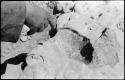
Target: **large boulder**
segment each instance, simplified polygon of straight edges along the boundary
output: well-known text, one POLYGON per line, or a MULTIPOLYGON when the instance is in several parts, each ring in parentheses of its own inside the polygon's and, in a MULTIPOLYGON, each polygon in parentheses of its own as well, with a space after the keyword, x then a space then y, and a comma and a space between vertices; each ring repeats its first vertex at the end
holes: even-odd
POLYGON ((7 42, 11 42, 16 43, 18 40, 20 36, 22 29, 22 28, 24 24, 28 26, 30 29, 27 34, 30 35, 31 35, 37 32, 41 32, 47 28, 48 26, 49 23, 51 28, 50 32, 50 36, 53 31, 56 31, 56 22, 55 18, 51 17, 53 16, 43 8, 38 6, 35 4, 28 2, 20 2, 16 1, 10 2, 11 1, 6 1, 4 2, 3 0, 1 7, 1 41, 7 42))
POLYGON ((43 8, 36 5, 32 3, 26 2, 26 8, 27 10, 26 15, 26 19, 25 23, 29 28, 30 26, 30 32, 29 30, 28 35, 30 35, 36 32, 42 32, 47 26, 48 28, 48 24, 50 24, 53 30, 54 29, 56 28, 56 20, 54 20, 52 16, 51 16, 49 12, 48 12, 43 8))
POLYGON ((1 41, 10 42, 14 42, 14 43, 18 41, 20 34, 22 30, 23 25, 25 20, 26 14, 26 7, 24 2, 19 2, 15 1, 9 2, 11 1, 7 2, 9 1, 5 1, 1 2, 1 41))

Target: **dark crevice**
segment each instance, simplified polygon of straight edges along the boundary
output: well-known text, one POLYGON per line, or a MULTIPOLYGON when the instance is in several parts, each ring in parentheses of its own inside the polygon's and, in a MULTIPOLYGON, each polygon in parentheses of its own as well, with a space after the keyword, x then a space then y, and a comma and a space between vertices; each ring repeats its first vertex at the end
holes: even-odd
POLYGON ((102 32, 101 36, 98 38, 101 38, 103 36, 108 36, 105 34, 108 28, 105 28, 102 32))
POLYGON ((35 28, 29 28, 31 29, 27 32, 27 36, 28 34, 29 36, 35 34, 33 33, 37 32, 37 28, 33 27, 35 28))
POLYGON ((43 43, 38 43, 38 45, 43 45, 43 43))
POLYGON ((71 17, 69 17, 68 22, 71 20, 71 17))
POLYGON ((97 16, 100 17, 101 17, 103 13, 101 13, 97 16))
POLYGON ((60 14, 58 13, 64 14, 65 13, 63 9, 62 10, 58 10, 56 5, 55 7, 54 5, 53 14, 53 15, 60 14))
POLYGON ((107 30, 107 28, 105 28, 102 32, 103 35, 107 30))
POLYGON ((81 35, 80 33, 73 29, 69 28, 60 28, 62 29, 66 29, 71 31, 79 36, 83 38, 82 42, 83 40, 82 47, 80 53, 80 54, 83 58, 85 63, 89 64, 90 63, 92 62, 93 57, 93 53, 94 49, 91 43, 90 44, 90 39, 85 36, 81 35))
POLYGON ((7 63, 5 62, 1 64, 1 75, 5 74, 7 65, 7 63))
POLYGON ((26 61, 27 53, 23 53, 21 54, 20 54, 16 56, 6 60, 5 62, 1 64, 1 75, 5 74, 7 65, 8 64, 19 65, 22 61, 21 69, 24 70, 27 65, 26 61))
POLYGON ((83 40, 81 41, 85 42, 83 41, 90 42, 90 39, 85 36, 83 36, 83 40))
POLYGON ((94 17, 92 16, 89 18, 94 19, 94 17))
POLYGON ((22 63, 21 68, 23 71, 27 65, 26 60, 22 63))
POLYGON ((50 38, 52 38, 56 35, 57 31, 57 29, 51 29, 49 32, 50 38))
POLYGON ((91 43, 89 42, 84 46, 83 47, 80 52, 81 56, 84 58, 84 62, 88 64, 92 62, 93 57, 93 53, 94 49, 91 43))
POLYGON ((66 30, 70 30, 71 31, 79 36, 82 36, 83 37, 79 32, 73 29, 68 27, 63 27, 65 28, 61 28, 61 30, 66 29, 66 30))
POLYGON ((74 6, 70 8, 71 13, 72 12, 75 11, 75 4, 74 6))
POLYGON ((90 43, 90 39, 85 36, 84 36, 77 31, 73 29, 68 27, 63 27, 65 28, 61 28, 61 30, 65 29, 70 31, 74 33, 80 37, 84 38, 83 39, 82 42, 83 40, 83 45, 82 43, 83 46, 87 44, 89 41, 90 43))

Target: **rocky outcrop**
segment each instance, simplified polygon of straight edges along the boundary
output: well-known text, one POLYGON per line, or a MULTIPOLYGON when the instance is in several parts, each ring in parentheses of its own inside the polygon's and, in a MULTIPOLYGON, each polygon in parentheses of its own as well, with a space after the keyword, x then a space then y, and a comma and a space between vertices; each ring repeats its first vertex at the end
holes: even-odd
MULTIPOLYGON (((43 42, 40 34, 37 35, 39 36, 34 35, 31 40, 26 41, 22 48, 26 48, 27 51, 28 49, 28 55, 26 59, 27 66, 25 68, 22 72, 18 77, 20 79, 67 79, 71 78, 76 79, 109 79, 119 79, 117 78, 123 79, 124 74, 123 69, 124 71, 124 61, 122 60, 124 57, 124 48, 123 50, 124 45, 124 41, 123 34, 124 30, 122 22, 124 22, 123 17, 124 16, 123 11, 123 2, 121 1, 109 1, 105 2, 97 1, 89 1, 66 2, 68 1, 60 2, 53 2, 49 1, 51 2, 43 2, 39 3, 41 7, 46 7, 46 9, 48 8, 52 10, 51 15, 55 14, 55 16, 57 19, 57 33, 53 38, 46 40, 48 41, 43 42), (54 9, 55 7, 55 11, 59 11, 54 13, 54 9), (31 48, 29 50, 29 47, 33 47, 31 48), (40 4, 44 4, 44 6, 42 5, 40 4), (29 46, 25 47, 25 45, 29 46)), ((5 75, 1 75, 5 77, 6 77, 6 72, 5 75)), ((36 4, 38 3, 34 2, 32 2, 36 4)))

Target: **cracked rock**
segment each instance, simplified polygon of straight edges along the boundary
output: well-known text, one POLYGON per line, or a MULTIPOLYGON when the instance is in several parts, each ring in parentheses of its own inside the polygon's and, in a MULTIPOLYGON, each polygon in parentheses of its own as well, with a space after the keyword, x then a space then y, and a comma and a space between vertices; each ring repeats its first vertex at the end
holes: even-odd
POLYGON ((97 65, 101 65, 99 66, 106 65, 111 65, 109 66, 113 67, 117 64, 119 63, 118 51, 120 50, 120 46, 116 39, 116 35, 112 29, 106 28, 100 37, 94 44, 95 49, 94 54, 93 58, 94 56, 93 62, 97 65))

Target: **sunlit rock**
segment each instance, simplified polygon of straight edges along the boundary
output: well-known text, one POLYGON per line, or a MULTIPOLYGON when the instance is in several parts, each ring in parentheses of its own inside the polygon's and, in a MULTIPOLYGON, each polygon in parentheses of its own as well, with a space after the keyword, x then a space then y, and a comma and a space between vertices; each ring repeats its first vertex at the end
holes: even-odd
MULTIPOLYGON (((45 78, 51 77, 50 78, 54 78, 58 76, 58 72, 62 72, 60 73, 64 72, 62 71, 66 64, 68 64, 74 60, 75 60, 75 55, 79 55, 78 53, 80 49, 80 45, 82 44, 82 37, 79 36, 75 34, 70 31, 66 30, 60 30, 60 32, 52 39, 44 43, 42 44, 44 45, 38 45, 38 47, 37 47, 33 50, 31 52, 28 58, 27 59, 28 66, 32 66, 33 71, 35 71, 34 76, 35 74, 37 79, 38 78, 42 78, 42 76, 40 77, 39 74, 44 75, 46 74, 46 76, 45 78), (45 70, 45 74, 40 71, 40 69, 45 70), (53 77, 52 76, 53 74, 53 77)), ((82 67, 82 65, 83 64, 78 62, 80 61, 76 60, 76 63, 81 64, 81 65, 78 65, 82 67)), ((79 74, 80 70, 79 71, 77 74, 79 74)), ((75 71, 77 71, 76 69, 75 71)), ((72 73, 71 75, 73 75, 72 73)))
POLYGON ((70 21, 70 16, 74 13, 64 13, 66 14, 62 14, 57 20, 57 28, 62 28, 66 27, 69 21, 70 21))
POLYGON ((5 74, 0 77, 3 79, 17 79, 22 72, 20 68, 21 68, 21 64, 17 65, 7 64, 7 69, 5 74))
MULTIPOLYGON (((102 34, 100 33, 105 27, 109 27, 113 25, 118 23, 120 19, 121 20, 123 21, 122 17, 124 16, 123 11, 123 6, 120 6, 120 4, 123 5, 122 1, 120 2, 118 2, 118 6, 117 7, 117 2, 108 1, 104 2, 106 1, 96 1, 98 2, 92 1, 83 1, 85 2, 78 1, 75 5, 75 11, 73 13, 69 18, 70 19, 69 21, 65 20, 65 23, 61 23, 61 21, 57 21, 57 24, 63 25, 64 26, 66 22, 67 23, 67 27, 68 27, 72 28, 76 30, 80 33, 84 35, 89 35, 89 33, 95 37, 98 37, 94 39, 96 39, 102 34), (99 26, 100 27, 100 31, 96 30, 99 26), (94 34, 90 32, 94 32, 99 34, 94 34)), ((61 20, 68 18, 62 15, 58 18, 63 18, 58 20, 61 20)))
POLYGON ((102 33, 102 34, 98 40, 94 43, 95 51, 94 56, 93 54, 94 58, 93 60, 96 65, 101 65, 99 66, 106 65, 111 65, 109 66, 113 67, 119 63, 119 60, 118 53, 119 55, 118 51, 120 50, 120 46, 116 38, 116 35, 114 31, 108 28, 106 28, 102 33))

